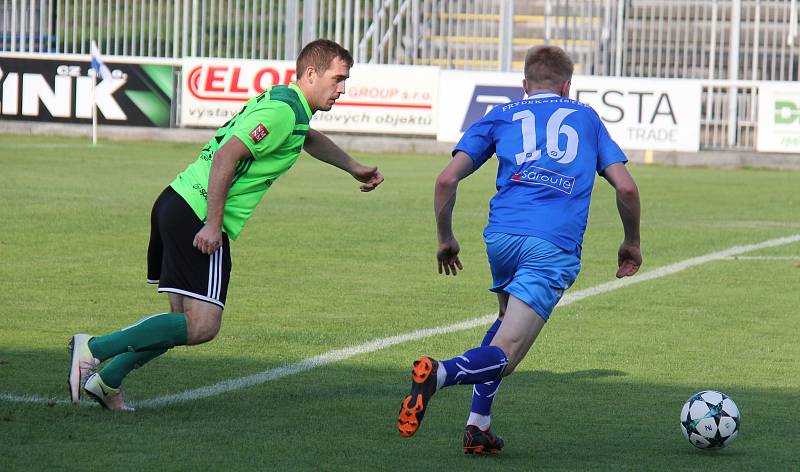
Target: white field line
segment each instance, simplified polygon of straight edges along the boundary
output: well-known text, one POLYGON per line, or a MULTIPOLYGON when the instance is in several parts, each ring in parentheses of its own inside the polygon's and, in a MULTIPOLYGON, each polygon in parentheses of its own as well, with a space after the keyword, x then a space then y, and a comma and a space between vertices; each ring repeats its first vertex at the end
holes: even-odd
POLYGON ((723 260, 729 260, 734 261, 738 260, 757 261, 800 261, 800 256, 735 256, 726 258, 723 260))
MULTIPOLYGON (((356 346, 332 351, 297 362, 244 377, 224 380, 215 384, 133 403, 134 406, 141 408, 156 408, 214 396, 252 386, 299 373, 351 358, 357 355, 370 353, 409 341, 417 341, 430 337, 469 329, 488 324, 495 319, 496 313, 454 324, 421 330, 386 338, 378 339, 356 346)), ((632 277, 616 280, 585 289, 565 294, 558 306, 565 306, 589 297, 602 294, 635 284, 674 274, 695 266, 718 260, 725 260, 737 255, 762 249, 784 245, 800 241, 800 234, 749 245, 735 246, 728 249, 692 258, 645 272, 632 277)), ((41 403, 66 403, 66 401, 55 401, 35 396, 20 396, 0 393, 0 400, 18 402, 41 403)))
POLYGON ((12 402, 23 403, 50 404, 63 404, 70 403, 66 400, 58 400, 46 398, 34 395, 17 395, 1 393, 0 396, 0 400, 12 402))

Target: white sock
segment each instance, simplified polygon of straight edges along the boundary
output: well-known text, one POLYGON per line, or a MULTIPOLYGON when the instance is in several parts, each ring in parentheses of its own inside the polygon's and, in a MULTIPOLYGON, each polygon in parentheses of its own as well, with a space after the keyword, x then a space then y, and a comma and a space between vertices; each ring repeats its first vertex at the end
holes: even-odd
POLYGON ((445 379, 446 381, 446 376, 447 374, 442 362, 438 362, 437 375, 437 391, 441 389, 444 385, 445 379))
POLYGON ((469 417, 467 421, 467 425, 473 425, 479 427, 481 430, 486 431, 490 428, 491 422, 491 415, 482 415, 471 411, 469 417))

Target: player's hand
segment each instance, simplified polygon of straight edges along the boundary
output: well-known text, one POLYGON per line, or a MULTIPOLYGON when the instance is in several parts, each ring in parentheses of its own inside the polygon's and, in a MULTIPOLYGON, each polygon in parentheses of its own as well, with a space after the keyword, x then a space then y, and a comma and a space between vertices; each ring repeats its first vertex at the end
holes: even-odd
POLYGON ((193 242, 193 246, 205 254, 209 255, 216 251, 222 244, 222 235, 221 230, 205 225, 195 236, 193 242))
POLYGON ((437 254, 438 266, 438 273, 442 275, 443 271, 446 275, 451 275, 456 276, 458 271, 464 269, 458 255, 460 251, 460 247, 457 241, 454 239, 450 241, 440 243, 437 254))
POLYGON ((616 274, 617 279, 627 276, 631 276, 637 273, 642 263, 642 258, 640 248, 638 243, 634 244, 626 241, 620 245, 618 253, 618 270, 616 274))
POLYGON ((378 185, 384 181, 384 178, 378 170, 377 166, 367 166, 359 165, 351 174, 355 179, 363 183, 360 187, 361 192, 368 192, 374 190, 378 185))

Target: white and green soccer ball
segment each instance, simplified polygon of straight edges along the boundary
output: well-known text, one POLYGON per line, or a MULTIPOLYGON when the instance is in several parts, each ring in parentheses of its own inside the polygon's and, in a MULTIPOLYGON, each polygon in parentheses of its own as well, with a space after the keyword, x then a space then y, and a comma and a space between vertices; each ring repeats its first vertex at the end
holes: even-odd
POLYGON ((688 441, 697 448, 705 449, 726 447, 737 437, 740 424, 740 413, 738 408, 731 398, 719 391, 707 390, 698 393, 690 397, 683 406, 680 416, 681 431, 688 441))

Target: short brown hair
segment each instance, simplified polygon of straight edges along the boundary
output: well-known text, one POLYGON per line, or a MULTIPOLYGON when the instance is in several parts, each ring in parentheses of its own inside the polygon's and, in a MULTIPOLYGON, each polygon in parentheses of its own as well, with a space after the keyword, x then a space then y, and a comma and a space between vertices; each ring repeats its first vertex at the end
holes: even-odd
POLYGON ((525 79, 531 83, 541 85, 554 90, 558 90, 563 82, 571 80, 574 68, 574 64, 564 50, 556 46, 543 45, 530 48, 526 55, 524 69, 525 79))
POLYGON ((310 66, 314 67, 319 74, 324 73, 329 67, 332 61, 338 57, 350 67, 353 65, 353 58, 349 51, 337 43, 333 41, 325 39, 317 39, 304 46, 297 58, 296 63, 297 74, 300 75, 310 66))

